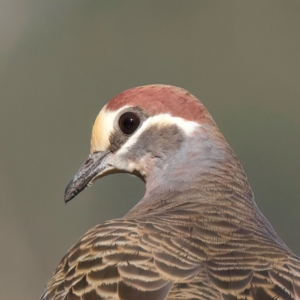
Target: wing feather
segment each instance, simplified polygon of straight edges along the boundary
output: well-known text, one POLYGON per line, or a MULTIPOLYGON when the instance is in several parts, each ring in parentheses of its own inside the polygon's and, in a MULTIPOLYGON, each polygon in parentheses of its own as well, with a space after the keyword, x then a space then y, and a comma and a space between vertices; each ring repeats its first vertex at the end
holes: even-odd
POLYGON ((118 219, 98 225, 85 234, 66 254, 46 287, 42 300, 91 299, 120 299, 125 300, 142 299, 215 300, 266 300, 270 299, 295 300, 300 299, 300 260, 281 243, 274 243, 274 237, 246 219, 246 217, 240 215, 231 222, 232 216, 207 206, 209 212, 201 214, 201 220, 193 211, 195 206, 191 206, 191 210, 185 214, 182 206, 179 213, 175 218, 176 212, 163 215, 155 214, 146 218, 118 219), (245 222, 241 223, 239 218, 245 218, 245 222))

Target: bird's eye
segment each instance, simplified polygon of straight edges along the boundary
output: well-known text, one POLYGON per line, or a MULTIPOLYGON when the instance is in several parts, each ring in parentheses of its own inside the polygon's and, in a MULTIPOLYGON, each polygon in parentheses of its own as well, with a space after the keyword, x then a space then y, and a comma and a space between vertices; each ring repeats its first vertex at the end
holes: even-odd
POLYGON ((122 115, 121 116, 119 120, 119 126, 122 132, 126 134, 131 134, 138 128, 140 124, 140 120, 139 116, 134 113, 130 112, 127 112, 122 115))

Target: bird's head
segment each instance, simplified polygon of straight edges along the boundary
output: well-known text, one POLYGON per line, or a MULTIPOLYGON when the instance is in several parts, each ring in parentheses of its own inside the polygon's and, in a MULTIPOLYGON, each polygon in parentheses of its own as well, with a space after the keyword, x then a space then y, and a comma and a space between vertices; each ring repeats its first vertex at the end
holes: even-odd
MULTIPOLYGON (((206 108, 192 95, 184 89, 167 85, 148 85, 130 89, 123 92, 115 97, 102 108, 95 121, 92 132, 90 155, 66 188, 65 195, 65 202, 69 201, 84 189, 92 184, 95 180, 108 174, 123 172, 135 174, 148 184, 146 189, 158 191, 171 190, 198 180, 206 174, 212 173, 221 168, 221 163, 226 170, 226 164, 234 155, 218 129, 206 108)), ((237 170, 243 177, 243 171, 237 170)), ((233 166, 228 166, 228 173, 233 166)))

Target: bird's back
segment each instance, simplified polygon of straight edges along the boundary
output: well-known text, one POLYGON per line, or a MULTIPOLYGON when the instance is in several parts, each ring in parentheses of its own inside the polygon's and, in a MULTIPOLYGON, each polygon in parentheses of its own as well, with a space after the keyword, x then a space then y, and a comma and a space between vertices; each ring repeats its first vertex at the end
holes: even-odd
POLYGON ((244 207, 234 206, 232 200, 240 195, 229 194, 223 189, 223 196, 213 201, 219 201, 218 206, 210 202, 199 204, 197 192, 190 191, 190 200, 183 203, 174 200, 174 193, 161 201, 161 212, 157 214, 157 208, 140 213, 139 217, 134 210, 123 218, 105 222, 91 229, 70 250, 62 260, 46 289, 43 300, 58 299, 165 299, 254 299, 298 299, 300 284, 300 260, 288 250, 270 226, 271 233, 261 224, 265 218, 261 215, 251 216, 244 207))

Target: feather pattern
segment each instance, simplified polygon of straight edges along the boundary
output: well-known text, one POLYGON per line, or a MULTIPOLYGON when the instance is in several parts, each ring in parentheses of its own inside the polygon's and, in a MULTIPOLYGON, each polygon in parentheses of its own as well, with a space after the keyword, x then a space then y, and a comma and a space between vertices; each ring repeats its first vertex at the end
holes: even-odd
POLYGON ((58 299, 207 299, 247 299, 251 300, 268 299, 300 299, 300 259, 292 254, 283 243, 274 241, 274 229, 265 230, 265 226, 260 225, 266 221, 262 215, 252 215, 240 205, 243 199, 238 192, 228 192, 222 187, 216 197, 208 202, 199 204, 197 193, 191 189, 188 194, 190 202, 181 203, 177 201, 168 202, 168 197, 161 201, 160 212, 153 210, 139 216, 132 212, 122 218, 100 224, 88 231, 69 251, 62 260, 48 284, 41 299, 45 300, 58 299), (214 205, 216 200, 219 205, 214 205))

